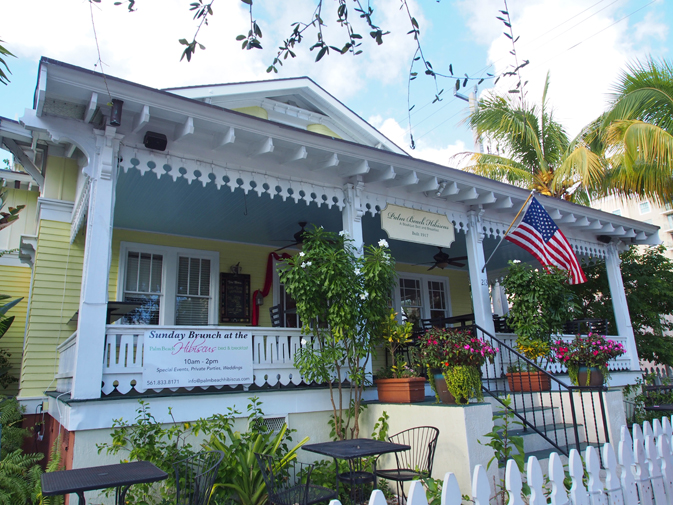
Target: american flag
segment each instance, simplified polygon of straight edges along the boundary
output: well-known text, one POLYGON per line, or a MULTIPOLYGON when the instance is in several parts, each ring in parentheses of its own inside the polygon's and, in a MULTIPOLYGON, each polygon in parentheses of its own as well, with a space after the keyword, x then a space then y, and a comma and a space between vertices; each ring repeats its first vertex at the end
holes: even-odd
POLYGON ((568 241, 549 215, 538 201, 533 196, 521 222, 504 238, 530 252, 545 267, 552 265, 560 269, 568 271, 570 284, 578 284, 586 282, 586 277, 568 241))

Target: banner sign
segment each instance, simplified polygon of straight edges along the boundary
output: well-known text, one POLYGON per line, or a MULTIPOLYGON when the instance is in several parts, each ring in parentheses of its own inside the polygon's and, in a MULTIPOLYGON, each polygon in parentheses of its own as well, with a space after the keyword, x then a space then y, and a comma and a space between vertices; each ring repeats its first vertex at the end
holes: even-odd
POLYGON ((423 244, 449 248, 455 240, 454 226, 449 220, 446 215, 427 212, 400 206, 388 204, 381 212, 381 226, 387 233, 389 238, 423 244))
POLYGON ((149 389, 172 388, 201 386, 251 384, 253 380, 252 351, 252 334, 247 331, 195 328, 180 326, 147 330, 144 334, 143 351, 143 373, 142 388, 149 389))

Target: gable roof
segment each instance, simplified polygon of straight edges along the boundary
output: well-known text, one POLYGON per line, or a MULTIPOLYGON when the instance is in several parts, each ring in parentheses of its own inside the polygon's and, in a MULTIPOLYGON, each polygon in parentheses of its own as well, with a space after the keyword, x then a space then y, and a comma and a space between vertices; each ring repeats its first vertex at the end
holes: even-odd
POLYGON ((401 154, 408 154, 361 117, 307 76, 259 81, 253 81, 167 88, 163 90, 185 97, 206 102, 226 109, 235 110, 254 106, 261 107, 268 112, 270 120, 294 126, 304 127, 308 124, 321 124, 327 126, 342 138, 353 142, 380 148, 401 154))

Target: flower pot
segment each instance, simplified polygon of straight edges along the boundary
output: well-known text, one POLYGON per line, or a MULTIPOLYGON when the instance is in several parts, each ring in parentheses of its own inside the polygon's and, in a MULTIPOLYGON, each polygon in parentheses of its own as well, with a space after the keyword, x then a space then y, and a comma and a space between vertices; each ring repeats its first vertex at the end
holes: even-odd
POLYGON ((532 392, 547 391, 551 390, 551 381, 548 375, 538 371, 539 372, 510 372, 506 374, 509 387, 512 392, 532 392))
POLYGON ((578 385, 582 387, 599 387, 603 386, 604 382, 604 378, 603 374, 599 369, 594 367, 580 366, 578 373, 578 385), (589 384, 587 384, 587 375, 590 370, 589 384))
POLYGON ((426 379, 422 377, 412 377, 410 378, 388 379, 378 379, 374 381, 377 387, 379 401, 385 403, 411 403, 424 401, 425 397, 425 383, 426 379))
MULTIPOLYGON (((458 403, 454 397, 448 389, 445 379, 443 374, 439 373, 434 375, 436 391, 442 404, 456 404, 458 403)), ((461 402, 464 404, 468 403, 466 399, 465 401, 461 402)))

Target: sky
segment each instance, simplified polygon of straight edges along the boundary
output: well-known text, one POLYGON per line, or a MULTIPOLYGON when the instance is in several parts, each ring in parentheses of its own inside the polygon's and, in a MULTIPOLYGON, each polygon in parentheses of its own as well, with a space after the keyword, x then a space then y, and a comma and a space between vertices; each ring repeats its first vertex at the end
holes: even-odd
MULTIPOLYGON (((87 0, 29 0, 22 2, 4 2, 0 10, 0 40, 17 57, 6 59, 12 73, 10 85, 0 85, 0 116, 18 120, 32 104, 39 58, 45 56, 156 88, 268 79, 275 77, 308 76, 414 156, 452 167, 463 163, 458 153, 474 150, 472 134, 463 122, 469 111, 467 103, 453 96, 455 79, 438 78, 437 87, 416 63, 419 77, 409 84, 408 77, 416 46, 408 17, 399 0, 371 0, 375 24, 390 32, 378 47, 354 10, 356 2, 347 0, 354 29, 363 36, 362 53, 356 56, 331 54, 315 64, 316 51, 309 50, 317 35, 309 30, 294 59, 285 60, 277 75, 265 72, 282 40, 289 36, 292 23, 311 20, 316 0, 254 0, 253 14, 262 30, 262 50, 243 51, 235 36, 247 33, 251 17, 246 4, 236 0, 216 0, 213 5, 214 14, 197 38, 207 49, 197 51, 191 62, 179 61, 183 48, 177 40, 184 38, 191 40, 197 26, 188 8, 192 0, 136 0, 137 12, 129 13, 124 5, 114 6, 112 0, 92 4, 87 0), (442 100, 432 104, 435 94, 443 88, 442 100), (410 150, 409 131, 416 141, 416 150, 410 150), (412 104, 411 124, 406 114, 412 104)), ((672 40, 673 2, 664 0, 508 0, 507 5, 515 35, 517 59, 531 61, 521 72, 527 101, 540 102, 545 76, 550 75, 548 98, 557 119, 572 137, 606 109, 614 84, 627 65, 647 58, 668 59, 672 40)), ((511 42, 503 33, 500 10, 505 10, 505 0, 407 0, 408 9, 419 24, 422 51, 437 73, 449 74, 449 64, 456 76, 487 77, 487 72, 498 76, 514 63, 511 42)), ((328 44, 341 47, 347 39, 335 19, 337 0, 325 0, 322 15, 325 25, 323 35, 328 44)), ((476 93, 506 93, 516 82, 503 77, 494 88, 493 79, 483 80, 476 93)), ((466 96, 473 90, 476 79, 459 91, 466 96)))

